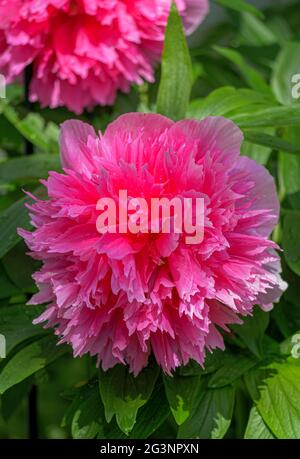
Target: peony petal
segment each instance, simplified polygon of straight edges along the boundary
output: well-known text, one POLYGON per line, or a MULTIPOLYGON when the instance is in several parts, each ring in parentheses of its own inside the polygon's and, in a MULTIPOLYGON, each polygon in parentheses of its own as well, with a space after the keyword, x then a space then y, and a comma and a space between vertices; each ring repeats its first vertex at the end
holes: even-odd
MULTIPOLYGON (((267 211, 268 218, 255 229, 256 233, 262 236, 268 237, 274 228, 278 221, 280 206, 277 195, 275 183, 273 178, 266 168, 247 157, 241 157, 239 159, 237 168, 243 171, 248 171, 250 180, 253 182, 254 186, 247 194, 246 201, 253 201, 253 202, 249 210, 255 210, 253 211, 262 210, 267 211)), ((241 203, 243 203, 242 199, 241 203)))
POLYGON ((63 122, 61 126, 60 143, 62 168, 69 169, 89 175, 95 171, 95 165, 93 159, 92 151, 87 146, 89 138, 98 139, 92 126, 78 120, 70 120, 63 122))
POLYGON ((153 140, 169 128, 174 124, 170 119, 164 116, 156 114, 128 113, 123 115, 122 115, 108 126, 104 135, 104 139, 109 142, 113 142, 119 136, 128 138, 129 137, 131 141, 137 137, 142 135, 143 138, 151 137, 153 140))
POLYGON ((223 161, 224 165, 232 165, 232 162, 236 160, 240 153, 240 149, 243 138, 243 133, 232 121, 222 117, 209 117, 201 121, 193 120, 183 120, 176 123, 170 130, 169 135, 178 138, 186 139, 191 142, 199 141, 198 154, 196 160, 205 155, 210 153, 213 158, 219 161, 223 161))

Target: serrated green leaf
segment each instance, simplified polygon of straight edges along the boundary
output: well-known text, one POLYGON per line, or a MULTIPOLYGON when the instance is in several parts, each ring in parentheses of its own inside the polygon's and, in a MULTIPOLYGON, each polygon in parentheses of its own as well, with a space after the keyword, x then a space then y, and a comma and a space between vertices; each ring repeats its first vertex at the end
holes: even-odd
POLYGON ((256 407, 253 407, 250 412, 250 414, 249 418, 244 437, 246 439, 273 439, 275 438, 270 431, 262 418, 259 413, 256 407))
POLYGON ((300 437, 300 387, 298 383, 300 380, 300 359, 290 358, 284 362, 272 363, 268 367, 272 374, 264 378, 258 389, 259 393, 256 403, 257 409, 270 430, 278 439, 296 439, 300 437))

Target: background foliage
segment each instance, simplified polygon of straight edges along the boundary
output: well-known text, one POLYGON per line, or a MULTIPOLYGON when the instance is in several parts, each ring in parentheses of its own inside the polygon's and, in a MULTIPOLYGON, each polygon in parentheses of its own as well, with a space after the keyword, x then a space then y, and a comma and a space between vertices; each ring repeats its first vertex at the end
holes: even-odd
POLYGON ((44 308, 24 305, 35 289, 31 275, 37 267, 35 262, 25 255, 26 248, 16 233, 16 227, 30 227, 24 203, 31 200, 23 194, 22 188, 40 194, 39 178, 46 177, 48 170, 60 170, 57 142, 59 123, 75 116, 65 110, 41 110, 38 105, 28 106, 24 98, 24 88, 15 84, 8 88, 7 99, 0 99, 0 332, 7 337, 7 358, 0 360, 0 438, 24 438, 35 435, 32 419, 35 415, 35 392, 38 400, 37 411, 39 437, 50 438, 223 438, 300 438, 300 360, 292 356, 293 337, 300 328, 300 101, 291 97, 291 75, 300 72, 300 1, 294 2, 288 7, 272 6, 263 12, 242 0, 216 0, 224 14, 222 22, 211 26, 199 37, 194 37, 189 52, 176 10, 171 13, 167 29, 162 65, 157 71, 157 83, 133 88, 129 95, 120 95, 112 108, 99 108, 80 117, 101 129, 122 113, 130 111, 159 112, 174 118, 190 117, 201 119, 209 115, 221 115, 232 119, 244 132, 243 154, 251 157, 267 167, 275 178, 282 207, 280 222, 272 237, 285 248, 282 256, 283 276, 290 286, 271 313, 264 313, 258 308, 243 326, 231 326, 231 333, 225 336, 226 352, 217 351, 207 356, 205 370, 193 362, 177 371, 172 378, 161 374, 154 361, 136 378, 129 374, 126 367, 118 366, 105 373, 96 369, 94 360, 87 357, 73 360, 69 346, 57 346, 52 332, 32 325, 32 320, 44 308), (35 153, 26 156, 32 145, 35 153))

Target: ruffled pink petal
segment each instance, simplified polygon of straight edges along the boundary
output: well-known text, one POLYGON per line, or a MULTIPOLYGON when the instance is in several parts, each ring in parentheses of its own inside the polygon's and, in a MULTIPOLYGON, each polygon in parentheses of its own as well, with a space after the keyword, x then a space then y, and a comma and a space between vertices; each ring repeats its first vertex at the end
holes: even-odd
POLYGON ((92 174, 95 170, 95 166, 92 152, 88 147, 89 139, 97 139, 97 137, 93 127, 79 120, 68 120, 61 125, 60 142, 61 163, 63 168, 72 170, 88 175, 92 174))
POLYGON ((170 134, 178 138, 176 139, 186 139, 191 142, 197 142, 198 148, 198 153, 196 160, 200 158, 209 152, 211 153, 212 158, 223 162, 225 166, 232 164, 232 162, 236 160, 240 153, 240 149, 243 138, 242 132, 232 121, 222 117, 209 117, 201 121, 191 120, 183 120, 176 123, 170 132, 170 134))

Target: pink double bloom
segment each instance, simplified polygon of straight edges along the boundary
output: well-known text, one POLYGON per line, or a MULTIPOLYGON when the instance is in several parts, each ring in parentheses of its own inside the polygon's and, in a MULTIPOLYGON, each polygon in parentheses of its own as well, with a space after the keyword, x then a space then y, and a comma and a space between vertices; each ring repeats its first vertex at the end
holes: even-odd
POLYGON ((71 343, 75 355, 95 354, 105 370, 119 363, 128 364, 135 375, 146 365, 151 352, 166 373, 192 359, 202 364, 207 350, 225 347, 220 329, 228 331, 228 324, 241 323, 241 317, 252 314, 254 304, 269 310, 286 287, 280 276, 280 263, 275 243, 268 239, 278 219, 279 205, 273 178, 266 169, 249 158, 240 156, 240 146, 243 139, 241 131, 230 121, 220 117, 211 117, 202 121, 184 120, 176 123, 160 115, 134 114, 124 115, 108 126, 104 135, 97 135, 92 127, 79 121, 68 121, 63 124, 61 135, 61 156, 64 173, 50 172, 48 180, 43 182, 48 192, 48 200, 38 200, 29 207, 34 232, 20 230, 34 258, 43 261, 43 266, 34 276, 40 291, 31 300, 32 304, 47 303, 45 311, 35 322, 47 322, 47 326, 54 327, 60 341, 71 343), (181 198, 202 199, 204 203, 204 234, 201 243, 188 244, 183 233, 121 232, 100 234, 95 226, 100 212, 96 208, 99 199, 109 197, 118 205, 120 190, 127 190, 129 198, 142 197, 149 203, 154 198, 181 198))
MULTIPOLYGON (((33 73, 30 89, 30 100, 52 108, 65 106, 76 113, 81 113, 84 108, 91 108, 96 105, 113 104, 118 90, 128 92, 132 84, 140 84, 145 80, 154 82, 154 64, 160 59, 171 0, 0 0, 0 73, 4 74, 9 82, 14 81, 32 63, 33 73)), ((190 33, 201 23, 208 11, 208 0, 175 0, 183 19, 186 31, 190 33)))

